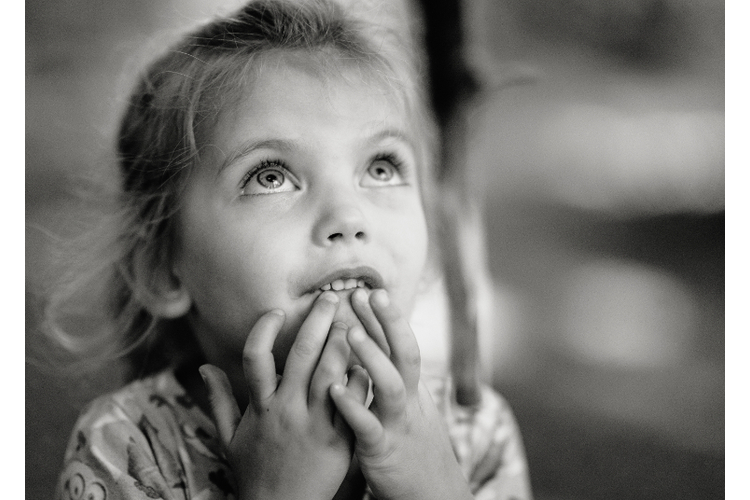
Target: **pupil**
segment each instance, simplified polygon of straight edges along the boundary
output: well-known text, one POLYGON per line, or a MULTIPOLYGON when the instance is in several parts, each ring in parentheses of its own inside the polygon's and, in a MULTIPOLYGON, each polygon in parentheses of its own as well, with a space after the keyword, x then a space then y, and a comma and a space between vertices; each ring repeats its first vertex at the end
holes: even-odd
POLYGON ((386 181, 390 179, 392 175, 390 170, 384 167, 380 166, 374 168, 374 176, 380 180, 386 181))
POLYGON ((264 187, 271 189, 277 188, 283 184, 284 178, 283 174, 278 171, 269 171, 258 176, 258 182, 264 187))

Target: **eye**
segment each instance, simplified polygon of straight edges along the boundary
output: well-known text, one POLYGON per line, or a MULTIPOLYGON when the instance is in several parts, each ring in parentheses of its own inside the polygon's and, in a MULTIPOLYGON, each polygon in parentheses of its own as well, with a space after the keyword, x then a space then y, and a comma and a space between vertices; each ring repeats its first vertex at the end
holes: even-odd
POLYGON ((88 489, 85 500, 106 500, 107 495, 106 494, 106 489, 101 484, 97 483, 92 483, 88 489))
POLYGON ((294 191, 298 188, 291 179, 291 175, 281 162, 275 161, 264 161, 259 165, 244 176, 240 184, 241 195, 260 195, 294 191))
POLYGON ((81 499, 85 489, 85 482, 81 474, 75 474, 69 481, 68 488, 70 496, 73 500, 81 499))
POLYGON ((379 155, 371 161, 361 182, 362 187, 374 187, 397 186, 406 184, 405 180, 402 174, 402 164, 400 160, 392 155, 379 155))
POLYGON ((275 190, 279 188, 283 185, 286 180, 284 174, 281 170, 269 168, 256 175, 257 182, 266 189, 275 190))

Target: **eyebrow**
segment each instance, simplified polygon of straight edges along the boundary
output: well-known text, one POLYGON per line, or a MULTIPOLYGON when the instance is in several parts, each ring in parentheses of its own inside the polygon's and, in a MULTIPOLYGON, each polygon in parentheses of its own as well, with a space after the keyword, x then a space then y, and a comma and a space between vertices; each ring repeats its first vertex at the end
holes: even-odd
POLYGON ((294 150, 294 142, 281 139, 260 139, 246 142, 232 152, 219 166, 216 172, 216 178, 229 166, 239 159, 249 155, 254 151, 261 149, 274 149, 285 153, 294 150))
POLYGON ((388 128, 379 132, 368 138, 367 142, 371 143, 371 144, 379 142, 384 139, 394 138, 399 140, 407 144, 412 147, 414 147, 413 141, 411 139, 405 132, 400 129, 396 128, 388 128))

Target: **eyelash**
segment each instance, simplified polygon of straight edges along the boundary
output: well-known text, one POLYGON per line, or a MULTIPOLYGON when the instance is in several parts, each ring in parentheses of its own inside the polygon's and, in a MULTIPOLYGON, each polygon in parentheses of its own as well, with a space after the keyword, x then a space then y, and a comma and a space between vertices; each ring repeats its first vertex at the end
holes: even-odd
POLYGON ((410 172, 407 166, 407 163, 402 160, 396 153, 390 152, 385 153, 379 153, 375 155, 369 163, 368 167, 375 163, 379 161, 384 161, 390 163, 394 168, 399 175, 405 180, 410 172))
MULTIPOLYGON (((252 179, 260 172, 268 168, 279 168, 286 172, 290 172, 283 161, 276 159, 265 159, 260 161, 257 165, 245 174, 239 184, 239 189, 244 190, 252 179)), ((408 171, 406 164, 397 154, 391 152, 375 154, 368 164, 368 168, 373 164, 379 161, 385 161, 392 165, 396 171, 402 178, 406 178, 408 171)))
POLYGON ((401 173, 403 166, 403 162, 396 154, 388 152, 390 153, 380 153, 374 156, 371 162, 371 164, 378 161, 386 161, 390 163, 401 173))
POLYGON ((239 184, 240 191, 246 188, 248 184, 258 173, 267 168, 279 168, 284 171, 288 173, 288 169, 283 161, 279 160, 269 159, 264 159, 259 162, 256 166, 246 173, 239 184))

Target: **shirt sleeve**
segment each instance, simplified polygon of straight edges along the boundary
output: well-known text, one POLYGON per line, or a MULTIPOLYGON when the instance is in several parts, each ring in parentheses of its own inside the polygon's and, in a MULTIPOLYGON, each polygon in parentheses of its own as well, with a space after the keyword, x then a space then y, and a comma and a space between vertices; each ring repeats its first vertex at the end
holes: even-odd
POLYGON ((175 456, 160 443, 157 430, 145 415, 135 416, 127 414, 113 399, 103 398, 93 402, 79 419, 75 426, 66 451, 64 467, 59 477, 55 495, 55 500, 84 499, 88 500, 141 499, 185 500, 185 481, 175 456))
POLYGON ((480 404, 472 407, 459 406, 453 401, 449 403, 450 408, 447 412, 449 433, 456 455, 473 493, 477 500, 531 500, 532 496, 525 454, 519 428, 509 405, 502 397, 487 386, 482 387, 480 404))

